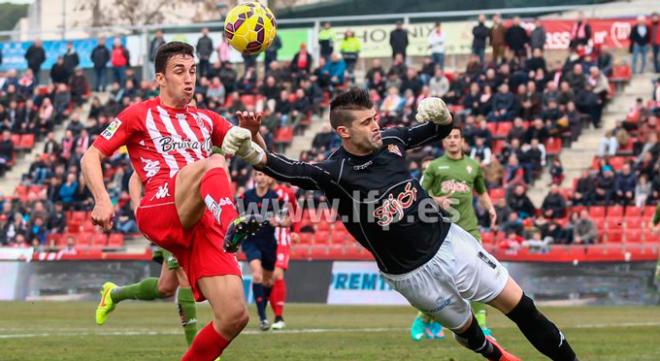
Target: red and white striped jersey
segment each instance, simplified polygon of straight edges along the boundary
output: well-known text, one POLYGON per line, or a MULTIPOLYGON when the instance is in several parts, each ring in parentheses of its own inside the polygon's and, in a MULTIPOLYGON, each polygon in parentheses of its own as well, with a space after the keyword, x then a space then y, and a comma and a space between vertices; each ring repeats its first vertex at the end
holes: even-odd
POLYGON ((174 177, 184 166, 208 157, 212 154, 212 145, 221 145, 227 130, 233 126, 216 113, 190 106, 183 109, 174 109, 161 104, 160 98, 156 97, 131 106, 119 114, 95 140, 94 144, 105 156, 110 156, 122 145, 126 144, 131 162, 146 189, 159 183, 152 180, 174 177))
POLYGON ((277 194, 279 199, 287 211, 288 215, 295 222, 289 227, 276 227, 275 235, 279 246, 291 246, 291 228, 297 229, 294 215, 296 215, 298 206, 295 192, 290 187, 283 184, 277 184, 273 189, 277 194))

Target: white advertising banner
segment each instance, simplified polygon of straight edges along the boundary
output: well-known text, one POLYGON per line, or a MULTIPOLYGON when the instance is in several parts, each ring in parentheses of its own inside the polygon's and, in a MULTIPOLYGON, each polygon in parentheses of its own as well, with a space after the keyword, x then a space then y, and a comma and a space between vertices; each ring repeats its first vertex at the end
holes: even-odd
POLYGON ((408 304, 407 300, 402 296, 391 288, 389 284, 382 278, 375 262, 334 262, 332 268, 332 276, 328 294, 327 304, 360 305, 404 305, 408 304))

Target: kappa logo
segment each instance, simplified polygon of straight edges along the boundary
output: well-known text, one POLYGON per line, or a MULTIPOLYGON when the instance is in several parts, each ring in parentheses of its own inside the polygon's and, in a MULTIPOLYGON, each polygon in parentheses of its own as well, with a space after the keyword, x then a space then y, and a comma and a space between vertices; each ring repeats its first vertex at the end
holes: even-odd
POLYGON ((402 157, 402 154, 398 146, 397 146, 393 144, 388 144, 387 148, 389 152, 397 155, 401 157, 402 157))
POLYGON ((168 197, 170 197, 169 186, 168 188, 168 183, 164 183, 163 185, 159 186, 156 193, 152 199, 162 199, 168 197))
POLYGON ((122 123, 120 119, 116 118, 114 118, 114 119, 106 128, 101 134, 105 139, 110 140, 114 135, 121 125, 122 123))
POLYGON ((223 197, 217 202, 210 196, 212 195, 207 195, 204 199, 205 205, 206 203, 207 208, 212 214, 214 218, 217 222, 220 222, 220 218, 222 211, 221 207, 226 206, 234 206, 232 200, 228 197, 223 197))

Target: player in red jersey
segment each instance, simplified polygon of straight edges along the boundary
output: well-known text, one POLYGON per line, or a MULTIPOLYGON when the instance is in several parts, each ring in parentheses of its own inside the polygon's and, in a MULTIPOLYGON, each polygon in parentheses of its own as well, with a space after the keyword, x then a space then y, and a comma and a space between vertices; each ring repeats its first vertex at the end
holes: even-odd
POLYGON ((286 325, 283 318, 283 311, 286 298, 286 285, 284 277, 284 273, 288 268, 291 243, 297 239, 300 223, 295 221, 298 209, 297 199, 295 193, 292 188, 282 183, 278 183, 273 180, 275 184, 273 190, 277 193, 280 200, 284 207, 278 216, 279 220, 279 225, 276 229, 277 249, 277 257, 275 267, 272 278, 273 283, 269 301, 275 315, 275 319, 271 328, 274 330, 282 330, 286 325))
MULTIPOLYGON (((107 230, 111 228, 114 210, 103 181, 101 161, 123 145, 127 146, 130 159, 144 187, 144 196, 136 212, 138 227, 147 238, 174 254, 187 275, 197 301, 208 300, 213 310, 213 320, 199 332, 182 360, 213 361, 244 328, 249 318, 243 292, 242 276, 236 257, 221 247, 226 233, 233 234, 243 226, 236 222, 237 215, 223 156, 212 153, 212 146, 229 142, 239 134, 251 131, 235 127, 215 113, 188 105, 194 93, 196 78, 196 69, 193 46, 180 42, 170 42, 160 47, 155 58, 156 77, 161 96, 131 106, 120 113, 100 135, 81 160, 82 171, 95 202, 92 221, 107 230)), ((263 158, 263 152, 251 151, 247 161, 254 163, 263 158)))

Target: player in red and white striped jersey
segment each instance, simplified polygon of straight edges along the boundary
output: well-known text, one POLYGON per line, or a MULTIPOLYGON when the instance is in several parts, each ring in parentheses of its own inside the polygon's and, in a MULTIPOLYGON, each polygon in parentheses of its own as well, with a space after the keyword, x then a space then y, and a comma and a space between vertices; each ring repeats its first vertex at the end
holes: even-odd
POLYGON ((289 186, 285 184, 272 181, 276 183, 273 188, 284 206, 283 212, 279 215, 280 221, 280 226, 276 227, 277 251, 277 257, 275 267, 273 274, 273 284, 269 300, 275 316, 274 322, 271 328, 278 331, 286 326, 283 317, 283 311, 286 298, 286 285, 284 277, 284 273, 288 268, 292 239, 296 239, 299 228, 299 222, 296 222, 295 216, 298 210, 297 198, 293 189, 289 186))
MULTIPOLYGON (((230 142, 238 136, 249 136, 251 131, 233 126, 217 114, 188 105, 195 90, 196 70, 193 46, 180 42, 171 42, 160 47, 155 57, 156 79, 159 85, 159 97, 130 106, 116 117, 110 125, 100 134, 81 160, 82 171, 95 201, 92 217, 93 222, 108 230, 112 226, 113 208, 103 181, 101 160, 111 155, 122 145, 126 145, 132 163, 144 187, 144 195, 136 212, 137 223, 141 233, 158 245, 172 252, 187 275, 197 301, 208 299, 213 309, 214 319, 199 332, 182 360, 214 360, 244 328, 249 319, 243 293, 242 276, 236 257, 223 249, 225 234, 242 233, 243 217, 239 218, 233 202, 233 195, 223 156, 212 153, 212 146, 230 142)), ((110 290, 102 295, 100 307, 112 309, 110 290)), ((264 154, 252 151, 252 162, 256 162, 264 154)), ((238 115, 242 122, 248 115, 244 113, 238 115)))

